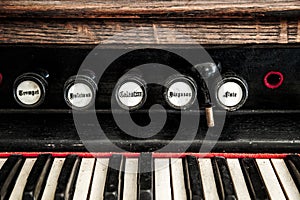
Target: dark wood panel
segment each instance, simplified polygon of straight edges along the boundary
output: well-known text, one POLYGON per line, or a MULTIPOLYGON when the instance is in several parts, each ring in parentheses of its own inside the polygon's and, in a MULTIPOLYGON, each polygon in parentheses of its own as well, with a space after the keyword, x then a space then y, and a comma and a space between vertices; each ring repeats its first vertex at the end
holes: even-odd
POLYGON ((173 0, 149 1, 141 0, 135 1, 121 0, 117 1, 111 0, 106 1, 102 0, 85 1, 77 0, 60 0, 56 1, 44 0, 37 0, 33 1, 23 0, 18 1, 2 0, 0 3, 0 17, 19 17, 60 18, 146 18, 144 17, 151 18, 165 17, 169 18, 173 17, 212 18, 250 18, 264 16, 277 16, 294 17, 300 15, 300 2, 297 0, 269 0, 259 1, 249 0, 229 1, 231 0, 221 1, 215 0, 211 1, 205 0, 206 1, 196 0, 191 1, 187 0, 173 0))
POLYGON ((77 20, 73 19, 65 20, 4 20, 0 20, 0 43, 11 44, 21 43, 44 44, 57 44, 84 45, 106 43, 128 43, 151 44, 186 44, 194 42, 177 36, 176 32, 180 32, 185 35, 194 39, 195 43, 204 44, 273 44, 281 43, 283 44, 300 42, 300 20, 277 20, 273 21, 251 20, 182 20, 175 21, 169 20, 77 20), (112 39, 108 39, 117 34, 122 35, 122 41, 119 36, 112 39), (139 29, 139 31, 134 31, 134 29, 139 29))

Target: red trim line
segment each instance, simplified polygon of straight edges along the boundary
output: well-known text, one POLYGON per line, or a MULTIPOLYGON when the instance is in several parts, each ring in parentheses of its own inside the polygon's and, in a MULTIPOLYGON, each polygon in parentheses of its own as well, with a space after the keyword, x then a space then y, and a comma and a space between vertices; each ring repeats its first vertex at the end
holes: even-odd
MULTIPOLYGON (((153 153, 153 157, 156 158, 179 158, 187 156, 185 155, 190 155, 195 156, 200 158, 202 157, 209 158, 217 156, 228 158, 266 158, 264 159, 273 158, 283 158, 290 154, 285 153, 281 154, 273 153, 153 153)), ((126 157, 139 157, 140 153, 108 152, 98 152, 94 153, 80 152, 4 152, 0 153, 0 158, 5 158, 13 154, 23 155, 25 157, 36 157, 41 154, 52 154, 53 157, 66 157, 66 156, 71 154, 75 154, 81 157, 88 158, 96 157, 97 158, 105 157, 109 157, 113 154, 122 154, 126 157)))

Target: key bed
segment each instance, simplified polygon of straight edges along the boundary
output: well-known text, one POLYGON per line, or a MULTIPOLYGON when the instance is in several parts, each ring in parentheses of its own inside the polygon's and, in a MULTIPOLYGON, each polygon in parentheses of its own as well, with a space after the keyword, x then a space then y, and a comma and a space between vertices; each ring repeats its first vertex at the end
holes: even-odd
POLYGON ((299 155, 275 154, 220 154, 216 153, 206 154, 186 153, 182 154, 170 153, 126 153, 122 154, 112 153, 97 153, 95 158, 91 153, 55 153, 51 154, 37 153, 3 153, 0 159, 0 173, 1 199, 19 200, 24 199, 40 199, 44 200, 59 199, 70 199, 79 200, 88 199, 92 200, 111 199, 165 200, 198 199, 300 199, 300 195, 298 186, 300 169, 299 165, 300 159, 299 155))

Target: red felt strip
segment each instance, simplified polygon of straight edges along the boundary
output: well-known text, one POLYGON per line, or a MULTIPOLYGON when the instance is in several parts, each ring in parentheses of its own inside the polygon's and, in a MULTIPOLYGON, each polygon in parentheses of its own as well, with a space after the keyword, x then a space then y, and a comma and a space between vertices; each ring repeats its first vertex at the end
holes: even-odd
MULTIPOLYGON (((202 157, 209 158, 217 156, 228 158, 266 158, 264 159, 273 158, 283 158, 287 156, 289 154, 283 153, 284 154, 276 153, 153 153, 153 157, 156 158, 177 158, 184 157, 187 155, 192 155, 200 158, 202 157)), ((1 153, 0 154, 0 158, 5 158, 13 154, 17 154, 22 155, 25 157, 36 157, 41 154, 45 154, 47 153, 52 154, 53 157, 66 157, 66 156, 71 154, 75 154, 81 157, 87 158, 92 157, 109 157, 113 154, 122 154, 126 157, 139 157, 140 153, 118 152, 98 152, 94 153, 86 152, 3 152, 1 153)))

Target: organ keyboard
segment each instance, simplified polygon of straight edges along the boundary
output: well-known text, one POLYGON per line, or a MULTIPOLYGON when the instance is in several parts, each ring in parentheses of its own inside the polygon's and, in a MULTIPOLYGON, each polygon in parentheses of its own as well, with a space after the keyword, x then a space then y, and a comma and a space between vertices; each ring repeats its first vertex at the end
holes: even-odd
POLYGON ((22 199, 40 199, 44 200, 57 199, 69 199, 80 200, 117 199, 130 200, 137 199, 144 200, 153 199, 157 200, 212 199, 294 199, 300 199, 300 159, 299 155, 277 154, 207 154, 193 153, 189 154, 153 153, 129 153, 123 154, 99 153, 95 154, 83 153, 63 153, 43 154, 35 153, 15 154, 6 153, 1 155, 0 162, 0 181, 1 199, 17 200, 22 199))

